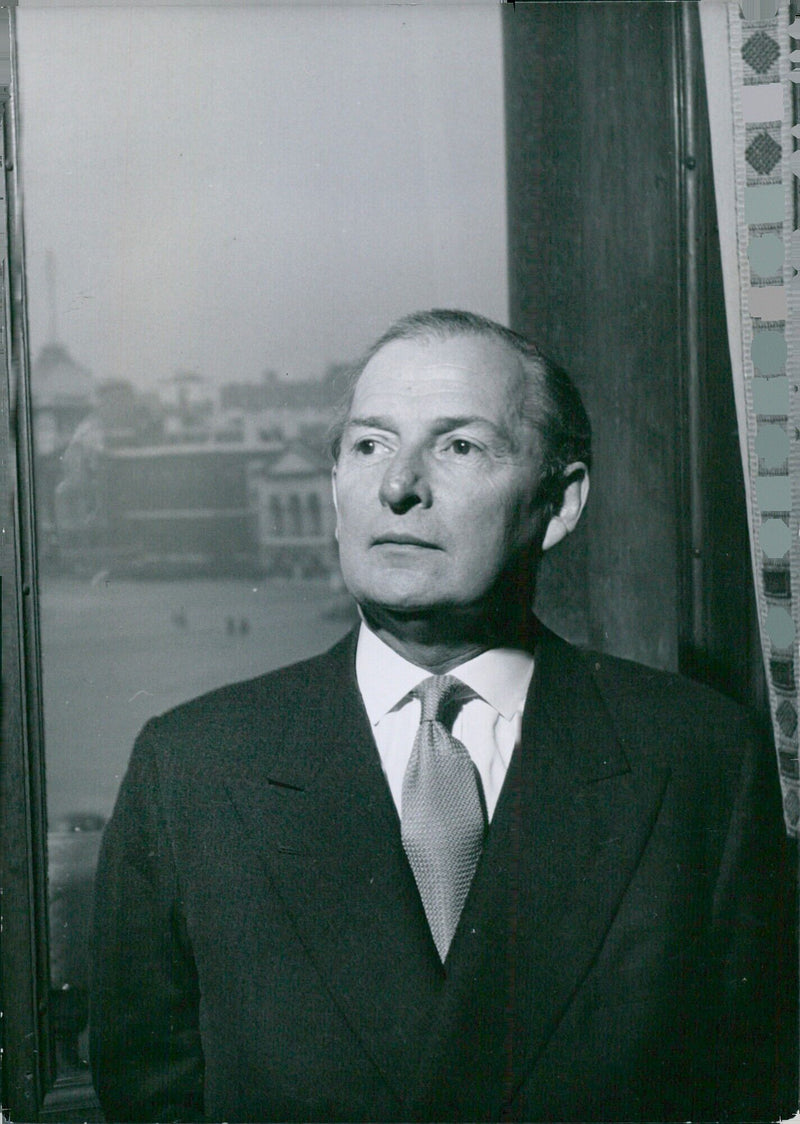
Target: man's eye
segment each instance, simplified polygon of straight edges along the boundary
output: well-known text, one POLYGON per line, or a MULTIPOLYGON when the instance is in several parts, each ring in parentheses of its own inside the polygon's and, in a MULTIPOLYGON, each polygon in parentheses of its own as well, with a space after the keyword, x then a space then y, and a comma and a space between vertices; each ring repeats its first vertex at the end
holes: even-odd
POLYGON ((449 444, 449 449, 458 456, 465 456, 475 451, 476 447, 472 442, 462 438, 454 438, 449 444))
POLYGON ((360 455, 369 456, 373 454, 377 451, 378 447, 377 441, 371 438, 361 438, 354 443, 353 450, 360 455))

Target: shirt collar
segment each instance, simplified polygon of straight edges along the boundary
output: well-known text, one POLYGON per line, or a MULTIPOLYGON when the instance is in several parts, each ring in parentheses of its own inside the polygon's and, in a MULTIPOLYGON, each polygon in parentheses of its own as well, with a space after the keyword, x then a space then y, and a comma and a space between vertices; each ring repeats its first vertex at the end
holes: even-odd
MULTIPOLYGON (((424 679, 429 678, 430 672, 410 662, 393 650, 362 622, 356 650, 356 677, 369 719, 374 725, 424 679)), ((450 671, 507 720, 522 710, 531 680, 534 663, 532 654, 516 649, 497 648, 482 653, 450 671)))

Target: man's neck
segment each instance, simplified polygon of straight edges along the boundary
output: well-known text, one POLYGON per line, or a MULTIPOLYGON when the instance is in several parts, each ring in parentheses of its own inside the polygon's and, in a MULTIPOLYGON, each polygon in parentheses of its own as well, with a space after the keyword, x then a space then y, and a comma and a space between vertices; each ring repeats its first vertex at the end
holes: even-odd
POLYGON ((528 651, 532 650, 537 625, 531 613, 520 611, 513 619, 507 615, 490 619, 483 618, 455 617, 451 614, 397 614, 371 606, 360 606, 366 624, 386 645, 410 662, 435 674, 443 674, 488 650, 496 648, 517 648, 528 651))

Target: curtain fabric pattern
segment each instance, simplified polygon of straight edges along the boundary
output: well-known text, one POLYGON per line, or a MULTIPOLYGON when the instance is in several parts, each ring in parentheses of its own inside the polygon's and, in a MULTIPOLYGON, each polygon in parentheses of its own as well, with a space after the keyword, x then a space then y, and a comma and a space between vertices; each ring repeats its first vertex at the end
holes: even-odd
POLYGON ((794 90, 800 79, 799 21, 791 21, 788 7, 773 0, 747 0, 742 7, 727 0, 701 0, 700 12, 730 350, 746 489, 754 579, 786 827, 790 835, 800 836, 800 763, 798 757, 798 636, 800 620, 800 541, 797 534, 800 505, 800 263, 800 231, 795 230, 800 151, 794 153, 794 137, 800 137, 794 90))

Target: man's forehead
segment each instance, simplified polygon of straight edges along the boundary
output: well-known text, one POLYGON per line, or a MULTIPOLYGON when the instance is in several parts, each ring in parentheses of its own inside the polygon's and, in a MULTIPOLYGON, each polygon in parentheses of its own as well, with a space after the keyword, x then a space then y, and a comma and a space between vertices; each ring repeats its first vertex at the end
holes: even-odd
POLYGON ((522 384, 525 374, 520 357, 499 341, 478 336, 459 335, 440 339, 402 339, 389 342, 368 361, 356 385, 354 398, 385 389, 415 388, 459 392, 476 392, 491 398, 501 395, 505 399, 522 384))

